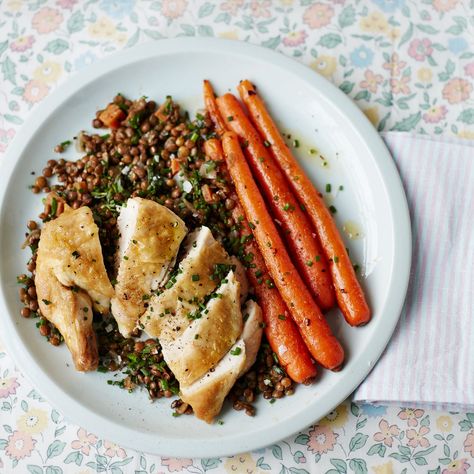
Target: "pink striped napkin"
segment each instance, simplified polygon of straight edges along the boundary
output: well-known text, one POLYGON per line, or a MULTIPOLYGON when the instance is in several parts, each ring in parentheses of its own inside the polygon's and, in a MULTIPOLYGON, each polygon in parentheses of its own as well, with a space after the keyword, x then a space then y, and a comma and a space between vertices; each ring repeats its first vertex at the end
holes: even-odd
POLYGON ((413 238, 413 259, 407 297, 397 328, 385 352, 370 374, 354 393, 354 400, 360 402, 420 406, 458 411, 474 411, 474 142, 454 139, 443 140, 397 133, 387 133, 383 137, 395 160, 405 187, 411 214, 413 238))

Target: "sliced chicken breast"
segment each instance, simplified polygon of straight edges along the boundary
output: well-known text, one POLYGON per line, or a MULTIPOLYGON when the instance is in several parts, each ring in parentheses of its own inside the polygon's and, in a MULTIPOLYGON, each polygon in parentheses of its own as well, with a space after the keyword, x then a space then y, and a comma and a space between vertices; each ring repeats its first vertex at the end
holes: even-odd
POLYGON ((238 378, 245 365, 246 355, 245 344, 241 338, 229 351, 213 370, 208 372, 195 382, 188 386, 181 386, 181 396, 182 400, 192 406, 195 416, 210 424, 220 412, 222 408, 225 398, 238 378))
POLYGON ((170 281, 173 285, 157 296, 153 296, 146 311, 140 320, 145 330, 150 336, 166 340, 174 340, 184 332, 191 322, 188 316, 196 311, 201 300, 215 289, 221 280, 214 276, 216 265, 232 265, 232 261, 220 243, 214 239, 209 228, 203 226, 188 236, 186 243, 187 252, 180 264, 175 277, 170 281), (169 331, 170 326, 173 330, 169 331))
POLYGON ((180 383, 182 400, 191 405, 197 417, 209 423, 220 413, 225 398, 239 377, 246 373, 255 362, 261 341, 263 326, 263 320, 261 308, 255 301, 249 300, 244 307, 242 313, 246 319, 241 336, 225 356, 221 359, 217 365, 192 384, 188 385, 180 383))
POLYGON ((39 306, 42 315, 56 326, 63 336, 70 351, 77 370, 82 371, 95 370, 98 364, 98 356, 96 338, 92 328, 92 308, 101 313, 107 312, 114 292, 106 273, 96 224, 94 223, 91 210, 86 206, 73 211, 67 207, 59 217, 45 224, 42 230, 38 248, 35 281, 39 306))
POLYGON ((167 208, 153 201, 136 197, 128 200, 126 206, 122 208, 118 221, 118 226, 121 233, 117 255, 118 274, 115 289, 115 296, 112 300, 112 313, 117 321, 119 330, 124 337, 128 337, 136 326, 139 318, 144 312, 152 290, 156 290, 164 280, 175 261, 180 245, 187 232, 184 222, 175 214, 167 208))
POLYGON ((255 362, 260 347, 263 330, 263 317, 261 308, 255 301, 249 300, 242 309, 242 313, 244 321, 243 331, 241 337, 245 344, 246 352, 246 359, 245 364, 239 376, 247 372, 255 362))
POLYGON ((233 266, 236 277, 240 283, 240 301, 242 305, 246 301, 248 294, 249 287, 248 280, 246 276, 246 270, 244 266, 237 257, 231 255, 230 260, 233 266))
POLYGON ((216 290, 215 295, 200 312, 196 314, 194 319, 182 335, 173 341, 162 341, 163 357, 181 385, 189 385, 215 366, 223 357, 241 334, 243 325, 242 315, 240 307, 240 285, 233 271, 230 271, 222 285, 216 290))

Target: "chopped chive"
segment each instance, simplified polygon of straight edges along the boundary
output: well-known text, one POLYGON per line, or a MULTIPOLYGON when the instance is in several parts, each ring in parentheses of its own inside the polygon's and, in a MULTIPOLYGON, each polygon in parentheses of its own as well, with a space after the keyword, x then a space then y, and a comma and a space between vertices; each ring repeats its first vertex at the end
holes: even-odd
POLYGON ((268 148, 269 147, 271 146, 270 141, 269 143, 266 139, 264 142, 264 146, 268 148))
POLYGON ((335 206, 331 205, 330 207, 329 205, 329 209, 332 214, 338 213, 337 212, 337 210, 335 206))
POLYGON ((296 148, 299 148, 300 144, 299 140, 297 139, 296 138, 293 142, 293 146, 296 148))
POLYGON ((234 117, 232 116, 228 116, 227 119, 228 122, 230 122, 234 120, 234 117))
POLYGON ((327 183, 325 188, 326 192, 326 193, 330 193, 332 188, 331 184, 329 183, 327 183))
POLYGON ((240 355, 241 351, 241 348, 240 347, 236 347, 236 348, 230 351, 231 354, 236 356, 240 355))
POLYGON ((306 263, 307 266, 311 267, 313 265, 313 261, 312 260, 308 260, 306 263))
POLYGON ((200 278, 199 274, 193 274, 192 277, 192 281, 199 281, 200 279, 200 278))
POLYGON ((281 314, 279 314, 278 317, 280 320, 286 320, 286 319, 285 315, 281 314))

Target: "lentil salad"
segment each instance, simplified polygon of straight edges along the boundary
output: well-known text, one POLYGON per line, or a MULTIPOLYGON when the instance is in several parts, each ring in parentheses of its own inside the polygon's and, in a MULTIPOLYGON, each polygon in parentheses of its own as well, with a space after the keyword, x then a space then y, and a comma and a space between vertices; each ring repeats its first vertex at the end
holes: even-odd
MULTIPOLYGON (((34 193, 48 193, 53 190, 58 196, 46 201, 44 210, 39 216, 40 221, 46 222, 61 214, 65 203, 75 209, 87 205, 92 209, 95 222, 98 226, 105 264, 112 282, 114 278, 114 256, 118 239, 117 218, 121 206, 130 197, 144 197, 165 205, 183 219, 190 229, 203 225, 208 226, 230 254, 235 255, 248 265, 252 265, 252 257, 244 251, 245 239, 240 238, 239 225, 232 217, 236 197, 224 162, 208 161, 202 151, 203 142, 215 135, 213 124, 206 113, 199 114, 192 120, 170 96, 160 106, 144 97, 131 101, 119 93, 112 102, 122 119, 116 128, 104 133, 80 133, 75 140, 84 154, 79 160, 51 159, 31 188, 34 193), (161 121, 155 114, 160 109, 166 113, 161 121), (181 171, 177 180, 177 168, 181 171)), ((146 388, 151 399, 171 397, 179 392, 178 383, 164 361, 159 342, 154 339, 141 340, 141 330, 136 330, 131 338, 124 339, 118 331, 113 317, 105 319, 95 314, 95 327, 98 337, 100 361, 99 371, 110 373, 112 377, 108 383, 131 391, 141 386, 146 388)), ((251 416, 256 412, 252 405, 259 393, 271 400, 294 393, 294 384, 282 368, 267 342, 263 340, 255 366, 237 382, 229 396, 236 410, 243 410, 251 416)), ((34 281, 37 246, 41 233, 40 224, 32 219, 27 226, 26 242, 33 254, 27 266, 28 273, 19 277, 21 301, 25 304, 20 314, 26 318, 36 318, 40 333, 54 346, 61 344, 63 338, 57 329, 40 314, 34 281)), ((176 415, 192 412, 191 407, 178 399, 171 403, 176 415)), ((91 124, 99 130, 104 127, 100 110, 91 124)), ((67 140, 57 146, 54 151, 61 154, 71 143, 67 140)))

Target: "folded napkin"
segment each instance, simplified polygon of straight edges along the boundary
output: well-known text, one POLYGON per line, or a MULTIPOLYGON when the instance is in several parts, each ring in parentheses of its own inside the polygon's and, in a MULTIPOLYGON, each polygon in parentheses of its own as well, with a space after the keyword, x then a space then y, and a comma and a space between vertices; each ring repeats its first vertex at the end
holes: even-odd
POLYGON ((474 142, 453 139, 443 140, 397 133, 386 133, 383 137, 393 156, 404 184, 411 215, 413 239, 413 258, 407 297, 398 325, 386 350, 370 374, 353 395, 354 401, 434 408, 455 411, 474 411, 474 142))

